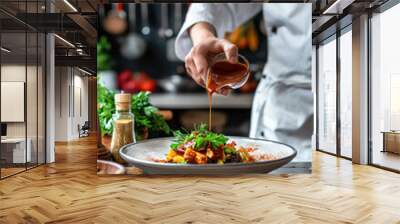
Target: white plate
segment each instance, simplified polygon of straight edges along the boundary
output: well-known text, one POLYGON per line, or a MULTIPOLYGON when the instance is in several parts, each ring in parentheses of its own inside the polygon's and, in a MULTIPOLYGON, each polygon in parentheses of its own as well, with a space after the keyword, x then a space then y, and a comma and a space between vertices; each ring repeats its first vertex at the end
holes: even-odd
POLYGON ((137 143, 129 144, 121 148, 120 153, 121 157, 131 165, 142 169, 144 173, 153 174, 229 174, 252 173, 267 173, 288 163, 295 157, 297 153, 295 149, 288 145, 274 141, 259 139, 255 139, 244 137, 238 137, 228 136, 229 139, 236 142, 238 146, 251 147, 277 157, 275 160, 259 161, 252 163, 237 163, 215 164, 185 164, 163 163, 158 163, 151 160, 153 158, 164 159, 168 151, 173 138, 172 137, 164 138, 159 138, 141 141, 137 143))

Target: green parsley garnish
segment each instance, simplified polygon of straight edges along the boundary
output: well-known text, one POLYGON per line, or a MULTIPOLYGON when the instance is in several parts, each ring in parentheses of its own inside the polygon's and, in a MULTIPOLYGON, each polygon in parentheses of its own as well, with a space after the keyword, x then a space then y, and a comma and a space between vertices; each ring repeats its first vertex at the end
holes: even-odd
POLYGON ((208 146, 211 146, 211 148, 216 149, 223 145, 225 145, 228 140, 228 138, 222 134, 219 134, 211 132, 207 130, 207 125, 203 124, 198 125, 200 126, 195 126, 195 129, 190 133, 184 133, 180 131, 175 131, 174 134, 175 137, 172 144, 171 143, 170 147, 175 150, 180 146, 190 141, 191 141, 195 142, 194 143, 193 149, 198 150, 204 148, 208 146))

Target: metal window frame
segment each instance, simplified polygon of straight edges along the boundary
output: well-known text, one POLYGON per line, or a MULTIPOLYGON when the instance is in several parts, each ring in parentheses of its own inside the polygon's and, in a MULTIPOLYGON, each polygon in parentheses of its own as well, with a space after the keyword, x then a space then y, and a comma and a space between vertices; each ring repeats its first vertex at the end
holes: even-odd
POLYGON ((341 91, 340 87, 341 81, 341 76, 340 51, 341 41, 340 39, 341 35, 341 31, 337 24, 336 37, 336 153, 340 158, 341 156, 341 106, 340 108, 341 102, 341 91))

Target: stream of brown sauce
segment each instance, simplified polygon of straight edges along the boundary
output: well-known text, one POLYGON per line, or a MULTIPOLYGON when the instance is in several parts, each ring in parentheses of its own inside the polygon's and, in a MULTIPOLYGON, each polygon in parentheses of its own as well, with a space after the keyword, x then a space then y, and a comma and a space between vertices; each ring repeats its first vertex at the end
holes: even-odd
POLYGON ((214 64, 209 70, 208 78, 207 80, 206 87, 209 99, 209 122, 208 126, 210 132, 212 125, 212 105, 213 101, 212 96, 215 92, 219 91, 221 87, 231 83, 235 83, 241 81, 246 74, 248 70, 247 65, 239 63, 231 63, 227 61, 219 61, 214 64))

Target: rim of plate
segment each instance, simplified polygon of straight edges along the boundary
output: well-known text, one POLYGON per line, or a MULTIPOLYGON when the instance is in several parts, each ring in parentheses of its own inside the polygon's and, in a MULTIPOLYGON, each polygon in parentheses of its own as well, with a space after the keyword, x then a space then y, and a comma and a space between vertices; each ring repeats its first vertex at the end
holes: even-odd
POLYGON ((119 152, 120 156, 128 163, 138 164, 146 166, 171 167, 180 167, 191 168, 195 167, 197 168, 216 167, 239 166, 244 166, 259 165, 267 163, 273 163, 289 159, 290 162, 297 154, 297 150, 293 147, 285 143, 280 142, 272 140, 264 139, 254 138, 239 136, 227 136, 229 139, 234 138, 261 141, 273 143, 285 146, 292 150, 292 153, 286 156, 282 157, 278 159, 261 161, 257 161, 249 163, 237 162, 233 163, 215 164, 187 164, 165 163, 160 163, 136 158, 123 153, 125 151, 131 146, 141 144, 152 141, 161 140, 173 139, 173 137, 165 137, 157 138, 142 140, 140 142, 132 143, 126 145, 122 147, 119 152))

